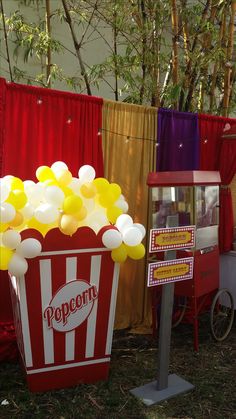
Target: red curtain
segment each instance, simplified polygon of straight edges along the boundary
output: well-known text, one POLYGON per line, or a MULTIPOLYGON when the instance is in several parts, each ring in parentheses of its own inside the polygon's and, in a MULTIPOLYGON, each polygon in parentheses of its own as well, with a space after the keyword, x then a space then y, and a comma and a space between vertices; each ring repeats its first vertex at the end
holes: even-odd
POLYGON ((231 181, 236 171, 236 140, 227 140, 222 138, 222 135, 227 132, 231 125, 236 124, 236 119, 200 114, 199 119, 200 145, 200 170, 219 170, 220 172, 223 187, 220 190, 220 217, 219 234, 220 252, 226 252, 231 250, 233 238, 233 217, 232 198, 230 189, 226 187, 231 181))
MULTIPOLYGON (((82 164, 90 164, 95 168, 97 177, 103 176, 102 140, 98 133, 102 125, 102 99, 88 96, 5 82, 4 78, 0 78, 0 177, 9 174, 25 179, 35 180, 35 171, 41 165, 50 165, 54 162, 60 160, 65 162, 74 176, 78 176, 78 170, 82 164)), ((10 355, 9 350, 13 338, 8 333, 9 327, 2 327, 13 322, 7 272, 0 270, 0 360, 7 359, 6 354, 10 355)))
MULTIPOLYGON (((222 227, 220 230, 220 244, 221 242, 225 245, 221 246, 222 251, 227 251, 231 250, 232 246, 234 230, 233 232, 233 212, 231 191, 229 187, 221 188, 221 219, 222 227)), ((228 138, 230 139, 223 138, 222 143, 220 155, 220 162, 219 166, 223 185, 229 185, 231 182, 236 172, 236 138, 228 138)), ((236 125, 236 120, 234 120, 234 124, 236 125)))
POLYGON ((227 124, 228 119, 204 114, 199 114, 198 118, 199 120, 200 147, 200 170, 219 170, 219 160, 221 144, 221 139, 225 125, 227 124))
POLYGON ((97 176, 103 176, 103 161, 101 137, 97 135, 102 123, 102 99, 88 96, 11 83, 7 83, 4 79, 1 79, 0 91, 1 143, 1 156, 2 166, 1 175, 11 174, 24 179, 34 179, 36 168, 41 165, 50 165, 54 162, 60 160, 65 162, 74 176, 77 176, 79 167, 84 164, 90 164, 95 168, 97 176))

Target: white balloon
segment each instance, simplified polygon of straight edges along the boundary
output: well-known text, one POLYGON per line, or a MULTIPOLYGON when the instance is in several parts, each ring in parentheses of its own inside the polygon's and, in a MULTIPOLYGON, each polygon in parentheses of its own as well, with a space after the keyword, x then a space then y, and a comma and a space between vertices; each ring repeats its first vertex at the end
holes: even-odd
POLYGON ((5 202, 4 201, 1 205, 0 210, 0 222, 2 223, 6 223, 10 222, 14 219, 16 214, 16 210, 15 210, 14 206, 9 203, 5 202))
POLYGON ((21 256, 15 253, 12 257, 9 263, 8 270, 10 273, 10 274, 15 276, 18 277, 25 274, 28 268, 28 264, 26 260, 21 256))
POLYGON ((4 183, 7 184, 11 191, 11 187, 12 179, 15 177, 11 175, 7 175, 2 178, 4 183))
POLYGON ((55 172, 56 171, 58 171, 62 169, 68 170, 68 166, 66 165, 67 164, 61 161, 57 161, 55 162, 51 165, 51 169, 55 172))
POLYGON ((114 249, 118 247, 122 244, 122 236, 120 232, 114 229, 110 229, 110 230, 105 231, 102 237, 102 241, 105 247, 109 248, 110 249, 114 249))
POLYGON ((129 207, 127 202, 123 199, 121 199, 119 198, 115 203, 114 205, 119 208, 124 212, 122 213, 127 213, 129 207))
POLYGON ((103 226, 103 225, 96 220, 94 220, 88 219, 90 220, 85 220, 84 226, 85 225, 91 228, 96 234, 100 231, 103 226))
POLYGON ((43 200, 44 198, 44 187, 43 183, 39 182, 35 184, 35 186, 38 196, 40 196, 40 199, 43 200))
POLYGON ((65 195, 63 191, 57 186, 47 186, 45 190, 45 194, 44 192, 46 202, 51 204, 57 207, 61 207, 62 204, 65 197, 65 195))
POLYGON ((117 227, 120 232, 122 232, 127 229, 127 228, 132 227, 133 223, 132 217, 127 214, 122 214, 117 218, 115 226, 117 227))
POLYGON ((40 203, 42 200, 43 195, 39 190, 39 189, 36 184, 32 185, 31 186, 31 187, 26 189, 25 193, 26 193, 28 200, 28 201, 33 207, 37 207, 40 203))
POLYGON ((81 185, 82 185, 79 179, 74 177, 73 177, 71 182, 68 186, 75 194, 81 196, 80 191, 81 185))
POLYGON ((28 220, 32 218, 34 213, 34 209, 36 209, 32 206, 33 205, 27 202, 25 206, 21 209, 19 211, 23 216, 26 220, 28 220))
POLYGON ((91 199, 89 199, 83 198, 83 204, 87 210, 88 212, 89 213, 93 211, 95 207, 95 202, 93 198, 91 199))
POLYGON ((138 228, 134 227, 129 227, 131 228, 127 228, 123 233, 123 242, 129 246, 135 246, 141 243, 142 238, 142 234, 140 230, 138 228))
POLYGON ((105 213, 102 209, 98 209, 94 211, 90 213, 89 213, 84 221, 85 224, 91 228, 97 233, 99 232, 101 228, 109 224, 108 218, 107 217, 105 213))
POLYGON ((8 197, 10 192, 10 187, 8 183, 6 183, 8 182, 3 180, 5 179, 0 179, 0 202, 4 202, 8 197))
POLYGON ((10 249, 14 249, 19 245, 21 241, 21 237, 20 233, 14 230, 6 230, 2 235, 2 243, 7 247, 10 249))
POLYGON ((142 234, 142 239, 144 238, 146 234, 146 230, 144 226, 142 224, 138 223, 134 223, 133 226, 134 227, 138 228, 140 230, 142 234))
POLYGON ((34 190, 35 184, 36 183, 31 180, 27 180, 23 182, 24 186, 24 190, 27 195, 27 192, 32 190, 33 188, 34 190))
POLYGON ((7 175, 3 177, 4 181, 6 181, 11 182, 11 181, 14 176, 12 175, 7 175))
POLYGON ((34 213, 34 218, 35 216, 36 220, 43 224, 49 224, 55 222, 59 217, 59 211, 56 207, 51 204, 44 203, 46 204, 42 204, 37 207, 34 213))
POLYGON ((95 170, 92 166, 88 165, 85 165, 80 168, 78 173, 79 179, 82 182, 80 183, 92 182, 94 180, 95 176, 96 175, 95 170))
POLYGON ((16 251, 17 254, 25 258, 33 258, 39 256, 39 255, 41 252, 42 248, 41 243, 37 240, 33 238, 29 238, 24 240, 17 246, 16 251))

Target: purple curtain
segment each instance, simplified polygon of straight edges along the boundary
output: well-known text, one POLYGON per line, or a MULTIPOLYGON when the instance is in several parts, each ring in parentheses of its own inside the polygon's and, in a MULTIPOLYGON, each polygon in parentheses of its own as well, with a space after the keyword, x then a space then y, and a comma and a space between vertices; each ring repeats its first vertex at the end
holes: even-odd
POLYGON ((199 170, 199 157, 200 143, 198 123, 198 114, 180 112, 167 109, 158 109, 158 130, 157 153, 157 171, 170 171, 193 170, 199 170))

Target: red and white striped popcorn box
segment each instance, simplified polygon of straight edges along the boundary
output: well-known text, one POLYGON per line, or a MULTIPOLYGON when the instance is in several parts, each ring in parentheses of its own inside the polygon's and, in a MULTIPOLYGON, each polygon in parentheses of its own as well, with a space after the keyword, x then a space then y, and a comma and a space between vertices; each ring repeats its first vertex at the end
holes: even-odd
POLYGON ((113 262, 111 258, 111 251, 103 246, 101 239, 90 228, 82 227, 72 237, 66 236, 57 229, 51 230, 43 240, 41 234, 32 229, 21 233, 23 238, 32 237, 39 239, 42 244, 42 251, 39 257, 28 260, 29 268, 25 275, 18 277, 10 276, 12 299, 17 340, 26 374, 28 384, 30 391, 43 391, 108 379, 112 340, 119 272, 119 264, 113 262))

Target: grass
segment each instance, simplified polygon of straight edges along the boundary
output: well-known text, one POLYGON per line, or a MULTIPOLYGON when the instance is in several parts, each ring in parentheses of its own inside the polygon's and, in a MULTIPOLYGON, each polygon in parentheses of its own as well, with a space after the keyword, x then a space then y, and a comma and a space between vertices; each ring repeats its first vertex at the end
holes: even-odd
POLYGON ((193 337, 191 325, 181 325, 172 332, 169 372, 177 374, 194 385, 194 390, 172 398, 150 407, 145 406, 142 401, 136 398, 130 393, 131 389, 155 380, 157 373, 157 341, 150 336, 138 335, 131 334, 127 331, 118 331, 114 333, 112 356, 109 380, 91 385, 81 385, 71 388, 43 393, 30 393, 25 383, 24 376, 19 364, 7 363, 0 364, 0 419, 10 419, 14 418, 29 419, 33 418, 52 419, 100 419, 104 418, 119 419, 123 418, 148 419, 236 419, 236 321, 227 340, 221 343, 217 343, 212 340, 207 322, 200 324, 200 345, 198 354, 193 349, 193 337), (7 405, 1 404, 3 400, 7 400, 7 405))

